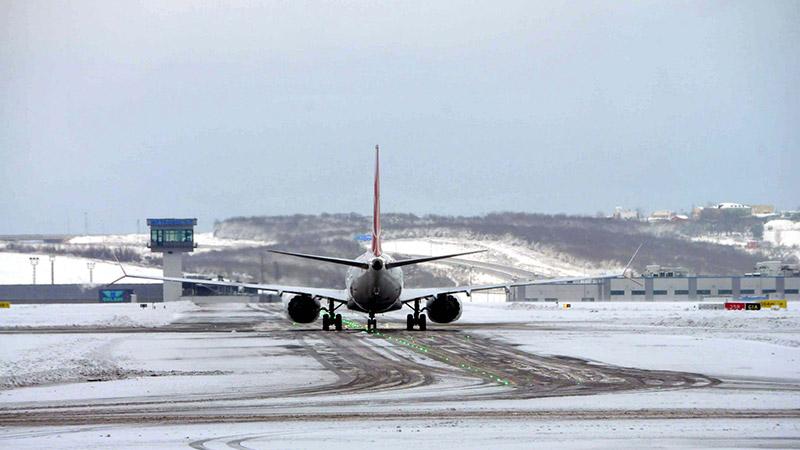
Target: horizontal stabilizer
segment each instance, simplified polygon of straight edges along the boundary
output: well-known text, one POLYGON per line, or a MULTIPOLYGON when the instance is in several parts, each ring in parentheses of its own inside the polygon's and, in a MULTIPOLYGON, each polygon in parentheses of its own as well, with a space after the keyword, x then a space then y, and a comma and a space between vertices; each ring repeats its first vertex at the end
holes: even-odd
POLYGON ((364 269, 369 269, 369 264, 365 262, 355 260, 340 258, 307 254, 288 252, 276 250, 268 250, 269 252, 279 254, 303 258, 326 262, 336 264, 357 267, 364 269))
POLYGON ((460 253, 434 256, 417 258, 407 259, 389 262, 388 261, 386 265, 387 269, 426 262, 461 256, 483 252, 487 250, 475 250, 477 251, 472 251, 460 253))

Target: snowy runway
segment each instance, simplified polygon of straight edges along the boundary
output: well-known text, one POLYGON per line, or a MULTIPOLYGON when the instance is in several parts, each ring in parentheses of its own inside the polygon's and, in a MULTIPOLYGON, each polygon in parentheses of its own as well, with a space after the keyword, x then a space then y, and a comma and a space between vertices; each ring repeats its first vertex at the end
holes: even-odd
POLYGON ((450 444, 468 448, 595 447, 639 448, 647 441, 678 447, 800 446, 800 392, 798 315, 795 310, 753 312, 693 311, 690 304, 578 304, 572 311, 531 304, 467 304, 462 323, 432 326, 429 332, 406 332, 400 314, 384 316, 380 332, 370 335, 358 329, 363 317, 347 313, 349 330, 341 333, 319 331, 316 326, 295 325, 283 317, 279 305, 244 305, 184 306, 165 311, 159 321, 125 305, 104 305, 94 313, 128 318, 123 328, 97 317, 85 317, 85 323, 64 323, 39 317, 46 309, 15 310, 17 319, 1 323, 4 390, 0 392, 0 446, 17 448, 68 447, 97 448, 288 448, 347 447, 357 444, 406 448, 410 439, 424 448, 450 444))

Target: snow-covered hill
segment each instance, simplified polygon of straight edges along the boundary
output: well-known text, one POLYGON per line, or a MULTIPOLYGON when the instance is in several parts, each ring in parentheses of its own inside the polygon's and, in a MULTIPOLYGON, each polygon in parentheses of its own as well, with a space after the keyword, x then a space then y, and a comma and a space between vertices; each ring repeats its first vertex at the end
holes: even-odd
POLYGON ((462 252, 473 250, 486 250, 486 252, 460 257, 459 260, 472 260, 490 263, 528 271, 540 277, 571 276, 592 275, 623 269, 618 265, 610 262, 606 267, 599 268, 595 264, 573 258, 568 255, 560 254, 539 248, 531 248, 511 239, 505 240, 459 240, 444 238, 431 238, 429 239, 397 239, 385 241, 383 245, 384 250, 390 253, 410 255, 435 255, 462 252))
MULTIPOLYGON (((93 283, 98 284, 109 283, 120 277, 122 273, 120 267, 114 262, 97 260, 67 255, 56 255, 53 270, 55 284, 89 284, 89 269, 86 264, 93 261, 95 265, 93 271, 93 283)), ((33 272, 29 257, 38 257, 39 261, 36 270, 36 278, 37 284, 51 284, 51 268, 49 256, 41 254, 0 252, 0 284, 32 284, 33 272)), ((156 268, 125 264, 126 270, 144 275, 162 276, 162 271, 156 268)), ((152 283, 152 280, 125 279, 125 283, 152 283)))
MULTIPOLYGON (((149 235, 145 234, 124 234, 122 235, 97 235, 77 236, 71 239, 66 243, 69 245, 101 245, 115 247, 124 247, 136 250, 141 253, 146 253, 151 251, 146 247, 149 242, 149 235)), ((269 242, 256 240, 236 239, 228 239, 215 237, 213 233, 196 233, 194 237, 197 248, 194 252, 204 252, 211 251, 222 248, 228 249, 233 248, 257 247, 269 245, 274 242, 269 242)))

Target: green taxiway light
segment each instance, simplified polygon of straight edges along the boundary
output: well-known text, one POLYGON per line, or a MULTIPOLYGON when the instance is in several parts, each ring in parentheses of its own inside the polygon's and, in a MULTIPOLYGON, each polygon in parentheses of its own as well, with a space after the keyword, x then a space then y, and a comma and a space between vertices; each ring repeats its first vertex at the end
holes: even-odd
MULTIPOLYGON (((388 336, 383 333, 377 332, 377 330, 372 331, 368 331, 362 328, 360 323, 349 320, 343 320, 343 323, 352 328, 358 328, 363 333, 374 334, 374 335, 397 343, 423 353, 429 353, 430 351, 429 347, 416 344, 414 340, 410 340, 388 336)), ((492 374, 490 374, 477 368, 463 364, 459 364, 460 368, 469 370, 474 373, 479 373, 498 383, 505 385, 509 385, 511 381, 502 379, 492 374)), ((445 361, 450 361, 449 357, 439 355, 439 358, 441 358, 445 361)), ((465 338, 469 339, 472 337, 466 334, 465 338)), ((298 326, 294 322, 293 325, 298 326)))

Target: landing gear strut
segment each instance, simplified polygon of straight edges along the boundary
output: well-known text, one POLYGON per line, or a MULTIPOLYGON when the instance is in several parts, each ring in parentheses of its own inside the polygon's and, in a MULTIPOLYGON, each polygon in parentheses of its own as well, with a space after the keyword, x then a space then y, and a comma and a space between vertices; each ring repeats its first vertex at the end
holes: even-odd
POLYGON ((415 313, 407 315, 407 330, 412 331, 416 324, 420 331, 425 331, 427 327, 426 315, 420 313, 420 300, 415 298, 413 308, 415 313))
POLYGON ((367 332, 375 332, 377 329, 377 321, 375 318, 375 314, 372 312, 370 312, 367 324, 367 332))
POLYGON ((338 307, 333 300, 329 299, 327 308, 323 308, 327 313, 323 315, 322 320, 322 326, 324 331, 329 331, 332 324, 336 331, 342 331, 342 318, 341 314, 333 314, 338 307))

